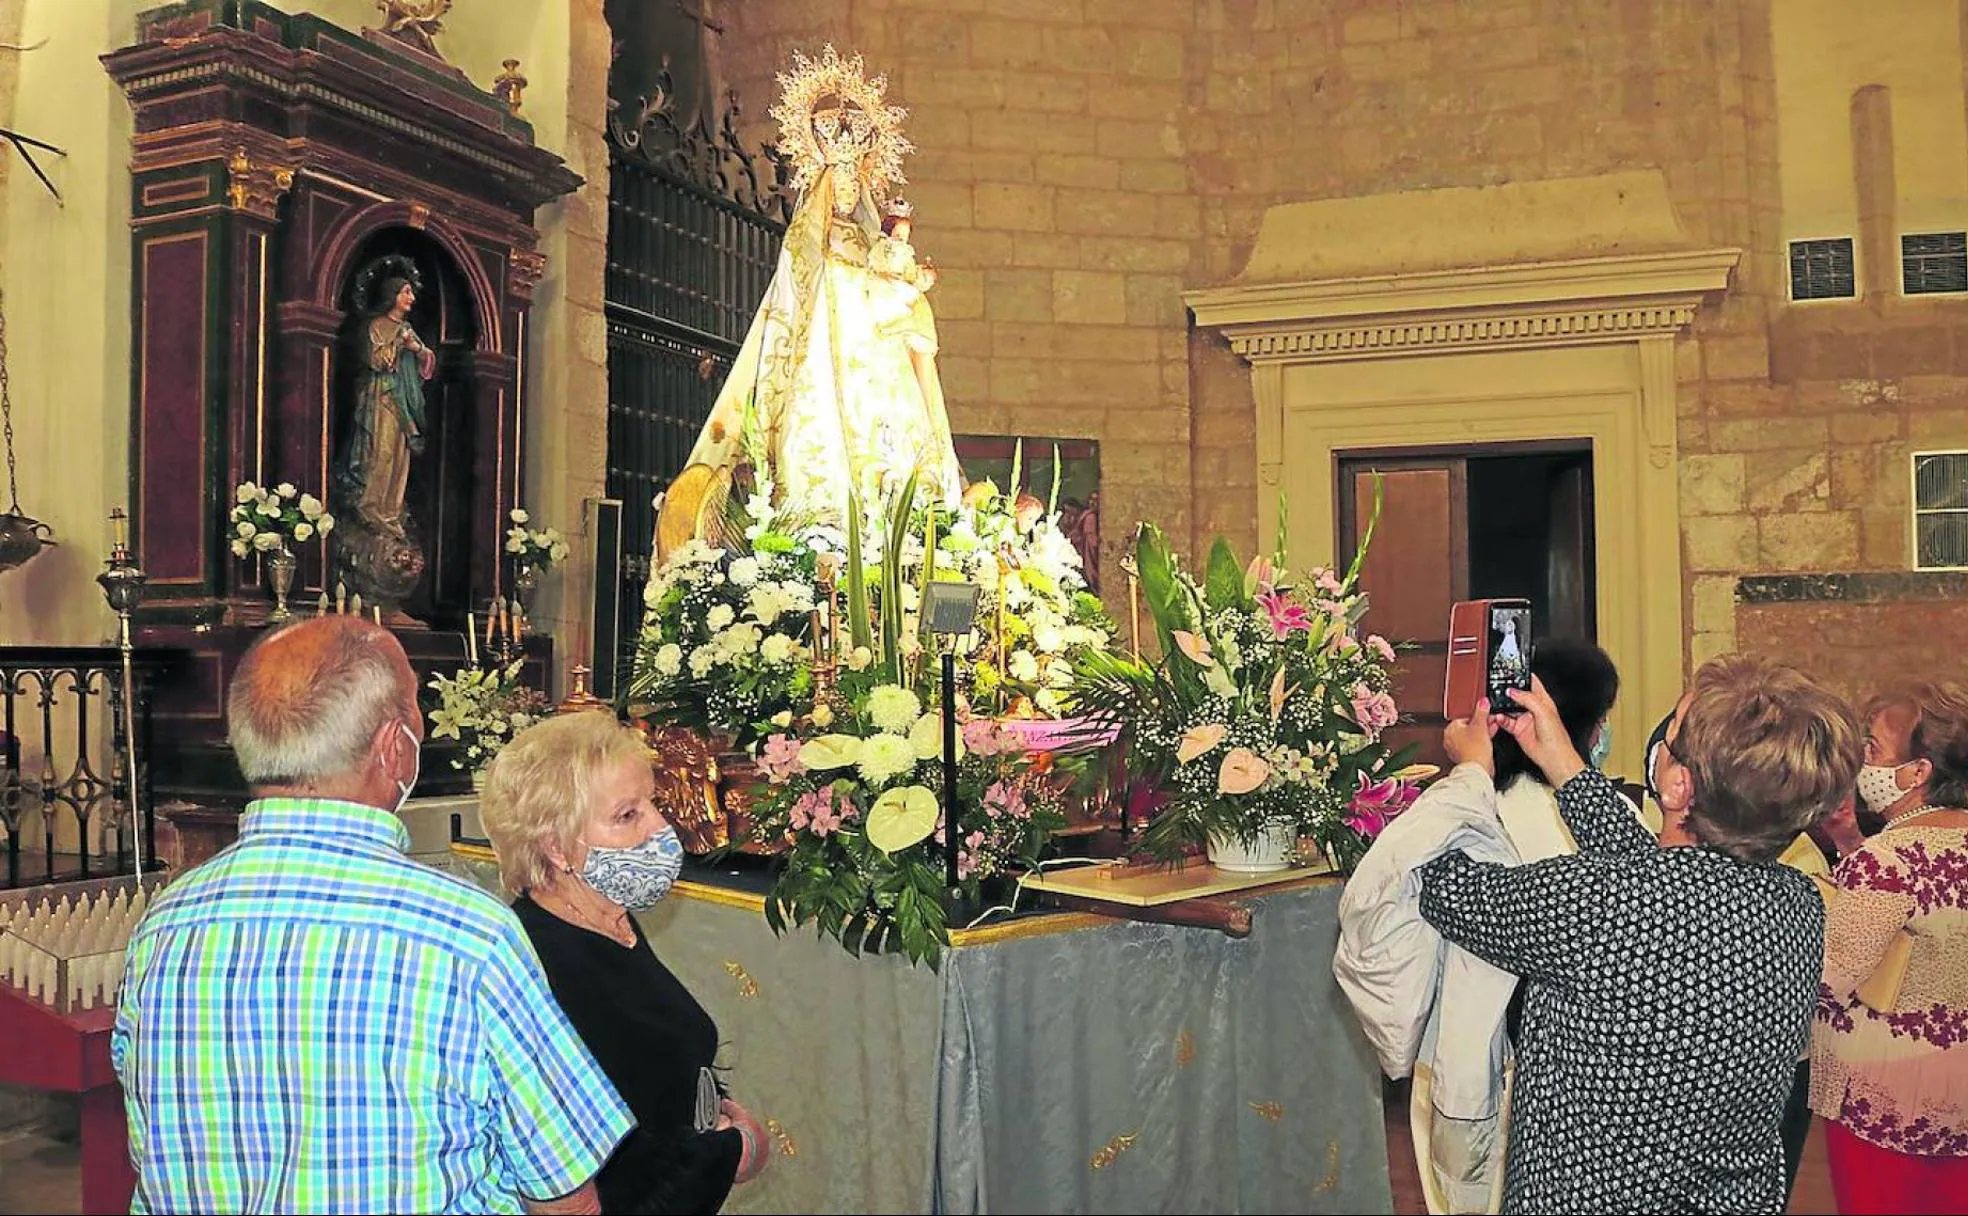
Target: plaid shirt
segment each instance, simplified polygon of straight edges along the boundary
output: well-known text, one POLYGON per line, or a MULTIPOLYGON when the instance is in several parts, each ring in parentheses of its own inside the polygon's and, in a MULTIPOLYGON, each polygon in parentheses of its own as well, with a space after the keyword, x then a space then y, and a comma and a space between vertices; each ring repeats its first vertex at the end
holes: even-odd
POLYGON ((542 1200, 569 1193, 593 1176, 634 1121, 567 1022, 515 917, 486 892, 405 857, 408 834, 396 816, 374 808, 326 800, 272 799, 252 803, 241 818, 239 841, 171 885, 132 936, 111 1054, 126 1097, 138 1212, 521 1212, 521 1196, 542 1200))

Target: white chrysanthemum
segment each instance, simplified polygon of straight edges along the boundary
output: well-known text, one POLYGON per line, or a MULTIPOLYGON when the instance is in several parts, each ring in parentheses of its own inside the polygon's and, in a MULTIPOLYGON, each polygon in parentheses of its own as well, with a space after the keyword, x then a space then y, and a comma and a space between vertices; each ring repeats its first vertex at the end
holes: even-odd
POLYGON ((808 612, 817 607, 813 589, 809 584, 790 579, 776 584, 788 611, 808 612))
POLYGON ((794 656, 795 642, 791 637, 780 633, 775 633, 766 637, 760 645, 760 655, 763 661, 772 664, 784 663, 794 656))
POLYGON ((722 654, 735 658, 749 655, 757 651, 764 633, 756 626, 741 621, 717 635, 714 645, 722 654))
POLYGON ((733 608, 727 604, 717 604, 710 609, 706 618, 706 624, 709 630, 715 633, 723 630, 732 624, 735 619, 736 614, 733 608))
POLYGON ((857 763, 857 770, 863 779, 871 784, 879 784, 913 770, 916 763, 915 750, 907 739, 895 734, 883 734, 866 739, 863 743, 857 763))
POLYGON ((715 661, 715 653, 712 647, 707 645, 701 645, 693 649, 689 657, 689 665, 693 677, 701 679, 707 676, 715 661))
POLYGON ((760 575, 760 565, 756 557, 746 556, 733 561, 728 568, 729 577, 733 583, 748 587, 757 582, 760 575))
POLYGON ((747 610, 762 624, 771 625, 791 607, 777 584, 763 583, 753 587, 747 597, 747 610))
POLYGON ((1030 683, 1038 680, 1040 672, 1036 657, 1029 651, 1021 649, 1013 652, 1008 665, 1009 674, 1018 681, 1030 683))
POLYGON ((1051 688, 1046 688, 1039 691, 1034 698, 1034 704, 1041 712, 1057 715, 1063 705, 1063 699, 1061 693, 1051 688))
POLYGON ((870 719, 879 730, 895 734, 906 733, 922 713, 920 701, 913 692, 895 685, 881 685, 871 691, 866 702, 866 711, 870 719))
POLYGON ((1032 625, 1031 645, 1043 653, 1057 653, 1065 648, 1067 642, 1064 630, 1050 623, 1032 625))
POLYGON ((666 677, 675 677, 681 669, 683 659, 682 648, 677 643, 667 643, 660 648, 653 659, 653 666, 658 673, 666 677))

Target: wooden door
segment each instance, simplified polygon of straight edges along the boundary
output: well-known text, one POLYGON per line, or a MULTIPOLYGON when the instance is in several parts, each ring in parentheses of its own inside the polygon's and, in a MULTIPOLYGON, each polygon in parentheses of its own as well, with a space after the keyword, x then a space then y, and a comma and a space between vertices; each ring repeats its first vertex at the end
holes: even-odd
POLYGON ((1390 746, 1419 745, 1419 760, 1444 765, 1440 736, 1445 723, 1441 713, 1451 603, 1468 597, 1467 469, 1463 457, 1446 456, 1416 459, 1343 458, 1339 465, 1342 568, 1350 564, 1372 516, 1376 475, 1380 481, 1383 509, 1360 575, 1370 602, 1361 630, 1379 634, 1400 647, 1395 669, 1394 695, 1403 715, 1401 723, 1387 732, 1390 746))

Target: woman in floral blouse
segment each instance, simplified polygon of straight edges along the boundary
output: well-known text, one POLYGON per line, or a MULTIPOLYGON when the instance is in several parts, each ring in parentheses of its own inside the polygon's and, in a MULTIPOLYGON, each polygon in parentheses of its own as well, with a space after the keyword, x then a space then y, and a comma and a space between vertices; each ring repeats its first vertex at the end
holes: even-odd
POLYGON ((1841 1213, 1935 1213, 1968 1211, 1968 809, 1968 687, 1920 684, 1876 700, 1870 708, 1865 760, 1857 786, 1869 809, 1885 818, 1885 828, 1869 840, 1840 842, 1847 855, 1837 868, 1827 922, 1825 971, 1813 1039, 1811 1105, 1828 1123, 1828 1160, 1841 1213))

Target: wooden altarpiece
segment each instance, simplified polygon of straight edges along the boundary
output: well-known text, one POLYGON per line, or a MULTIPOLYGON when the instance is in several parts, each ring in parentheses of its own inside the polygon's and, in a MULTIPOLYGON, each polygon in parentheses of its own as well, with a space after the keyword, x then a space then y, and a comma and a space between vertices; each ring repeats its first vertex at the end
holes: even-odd
MULTIPOLYGON (((433 53, 372 30, 354 34, 309 14, 287 14, 255 0, 190 0, 143 13, 137 41, 102 60, 134 108, 132 176, 132 541, 150 584, 139 618, 141 642, 190 651, 189 676, 157 693, 158 746, 152 759, 159 796, 224 806, 243 792, 224 740, 224 690, 240 654, 263 629, 272 603, 260 559, 234 557, 228 515, 238 483, 289 484, 339 505, 333 486, 349 440, 359 337, 389 276, 415 279, 417 302, 408 319, 437 358, 425 392, 426 427, 402 494, 423 568, 383 603, 421 676, 461 664, 466 613, 511 590, 501 547, 510 509, 520 503, 529 311, 544 264, 534 212, 581 183, 559 158, 534 144, 530 124, 433 53)), ((336 534, 301 544, 291 601, 303 613, 349 577, 349 512, 339 508, 336 534)), ((528 645, 536 685, 545 686, 550 655, 542 638, 528 645)), ((449 766, 426 761, 424 790, 443 789, 449 766)))

